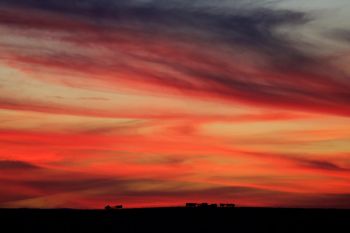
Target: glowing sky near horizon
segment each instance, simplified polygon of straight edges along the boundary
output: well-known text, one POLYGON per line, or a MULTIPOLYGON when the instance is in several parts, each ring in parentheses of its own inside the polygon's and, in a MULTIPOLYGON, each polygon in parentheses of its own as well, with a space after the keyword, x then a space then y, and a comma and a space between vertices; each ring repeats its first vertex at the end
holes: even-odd
POLYGON ((123 204, 129 207, 181 205, 185 202, 233 202, 241 206, 327 207, 350 208, 350 2, 346 0, 268 0, 263 1, 251 0, 70 0, 0 0, 0 207, 79 208, 100 208, 107 204, 123 204))

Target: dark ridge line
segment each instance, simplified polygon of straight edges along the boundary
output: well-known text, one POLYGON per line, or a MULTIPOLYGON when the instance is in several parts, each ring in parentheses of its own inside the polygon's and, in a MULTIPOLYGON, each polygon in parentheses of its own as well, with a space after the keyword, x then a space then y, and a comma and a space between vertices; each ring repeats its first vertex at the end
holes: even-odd
POLYGON ((50 211, 54 211, 52 210, 59 211, 90 211, 113 212, 118 212, 128 210, 168 210, 175 209, 198 210, 228 210, 243 209, 250 210, 248 209, 270 210, 311 210, 318 210, 323 211, 328 210, 330 211, 335 210, 346 211, 350 211, 350 208, 319 208, 315 207, 311 208, 297 207, 243 207, 225 208, 221 207, 213 208, 207 208, 203 207, 203 208, 199 207, 195 208, 180 206, 176 206, 174 207, 131 207, 129 208, 125 207, 121 209, 114 209, 110 210, 100 209, 91 209, 69 208, 0 208, 0 211, 7 210, 27 210, 50 211))

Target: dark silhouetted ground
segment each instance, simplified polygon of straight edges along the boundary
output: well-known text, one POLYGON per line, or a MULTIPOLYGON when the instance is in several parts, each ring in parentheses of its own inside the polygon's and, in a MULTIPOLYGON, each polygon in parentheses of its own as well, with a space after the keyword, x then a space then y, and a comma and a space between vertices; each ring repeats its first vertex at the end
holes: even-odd
POLYGON ((179 233, 186 232, 237 232, 241 233, 264 232, 276 232, 280 233, 291 232, 306 232, 310 233, 315 232, 350 232, 350 210, 286 209, 252 208, 237 208, 227 209, 219 208, 215 209, 185 208, 156 208, 154 209, 128 209, 107 211, 105 210, 46 210, 24 209, 0 209, 0 232, 58 232, 62 233, 71 232, 97 232, 101 233, 116 232, 160 232, 164 233, 173 232, 179 233))

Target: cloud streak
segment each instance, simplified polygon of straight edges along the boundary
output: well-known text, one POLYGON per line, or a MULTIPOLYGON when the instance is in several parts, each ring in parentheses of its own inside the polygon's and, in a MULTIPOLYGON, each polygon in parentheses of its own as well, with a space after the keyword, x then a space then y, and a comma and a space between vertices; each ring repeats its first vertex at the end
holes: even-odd
POLYGON ((4 161, 0 161, 0 170, 26 170, 39 169, 39 167, 30 163, 25 162, 21 161, 17 161, 5 160, 4 161))
POLYGON ((7 25, 16 26, 44 31, 54 31, 68 33, 68 36, 59 36, 54 39, 78 44, 85 50, 85 54, 70 54, 57 52, 33 54, 18 54, 18 50, 9 58, 20 64, 24 63, 36 67, 50 67, 55 69, 81 72, 85 75, 90 74, 105 74, 105 81, 112 83, 125 82, 130 84, 136 82, 138 87, 156 86, 159 92, 162 86, 178 90, 187 95, 194 95, 200 98, 207 96, 258 105, 317 111, 345 115, 349 114, 348 104, 349 88, 348 76, 330 65, 322 58, 306 52, 286 36, 277 32, 278 28, 294 25, 297 27, 307 23, 310 17, 306 13, 291 11, 262 8, 240 9, 227 14, 221 14, 220 10, 208 12, 199 8, 180 8, 165 6, 154 2, 142 4, 108 1, 100 4, 95 1, 83 4, 60 3, 56 1, 33 3, 19 1, 6 4, 19 13, 21 17, 15 19, 11 16, 14 12, 2 14, 3 22, 7 25), (92 45, 107 49, 112 49, 115 53, 99 54, 100 59, 96 59, 88 55, 92 45), (26 12, 17 6, 30 6, 26 12), (46 18, 46 24, 42 24, 42 17, 46 18), (76 21, 68 20, 72 17, 78 17, 76 21), (198 47, 207 47, 204 51, 198 47), (252 59, 260 62, 248 62, 252 59), (74 30, 74 34, 69 32, 74 30))

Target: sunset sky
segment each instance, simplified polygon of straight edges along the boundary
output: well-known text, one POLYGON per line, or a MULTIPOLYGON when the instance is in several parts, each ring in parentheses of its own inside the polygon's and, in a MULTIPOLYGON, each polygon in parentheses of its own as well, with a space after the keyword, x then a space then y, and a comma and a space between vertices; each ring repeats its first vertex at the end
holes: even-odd
POLYGON ((0 207, 71 208, 102 208, 108 204, 123 204, 127 207, 162 206, 176 206, 188 202, 233 202, 240 206, 314 207, 350 208, 350 0, 86 0, 0 0, 0 207))

